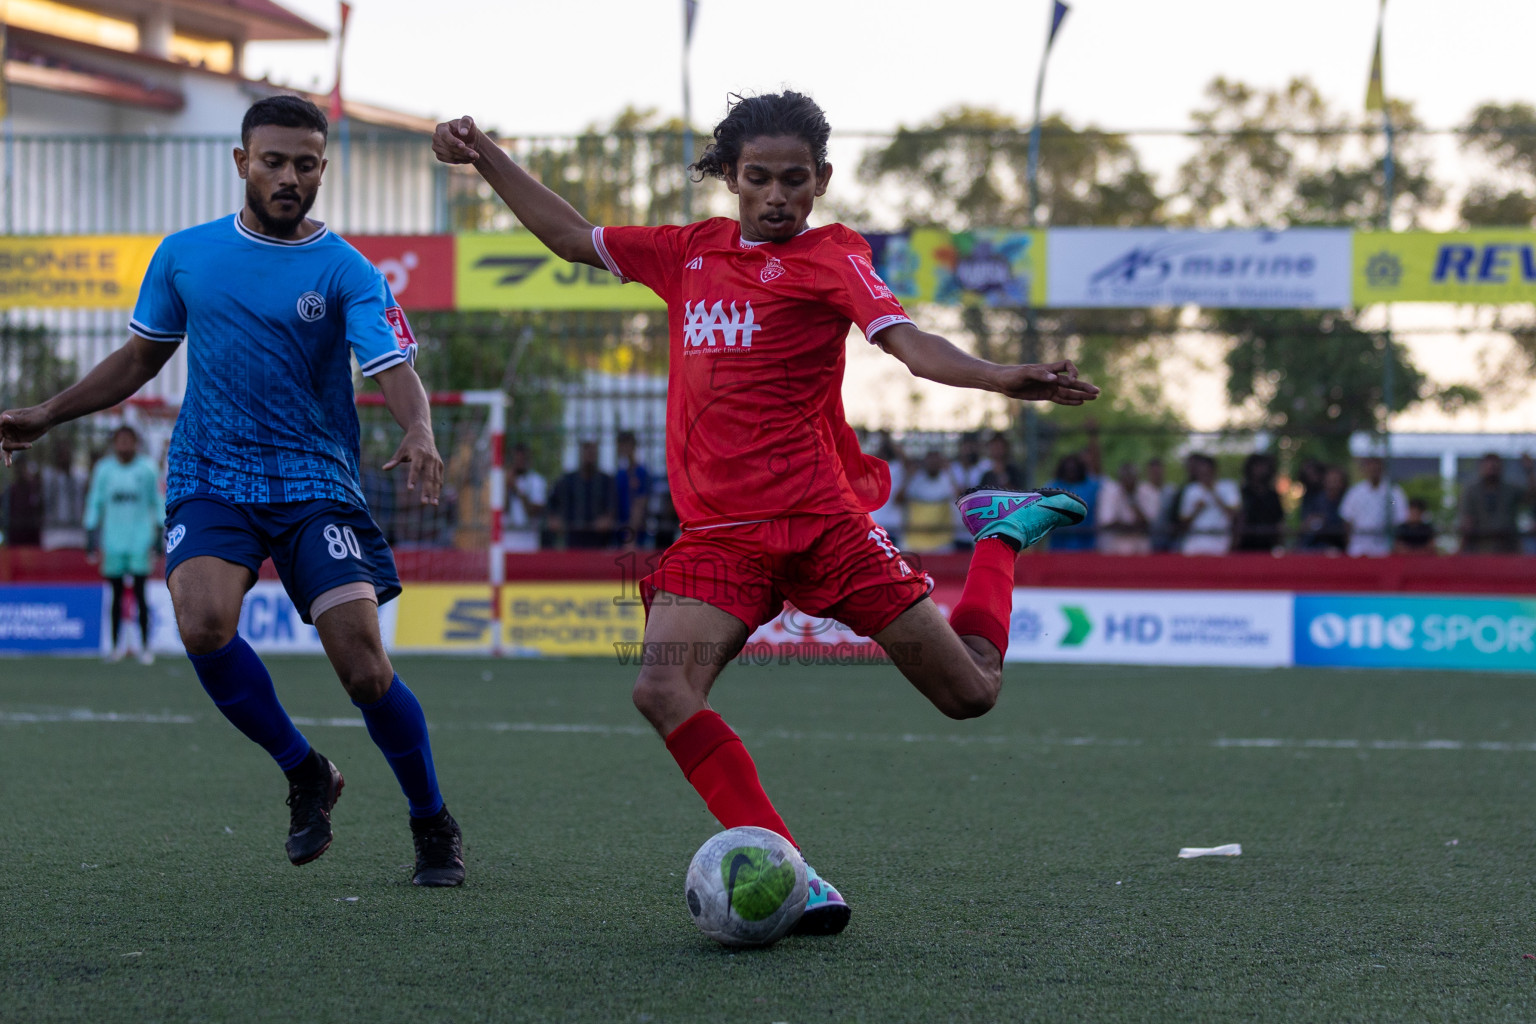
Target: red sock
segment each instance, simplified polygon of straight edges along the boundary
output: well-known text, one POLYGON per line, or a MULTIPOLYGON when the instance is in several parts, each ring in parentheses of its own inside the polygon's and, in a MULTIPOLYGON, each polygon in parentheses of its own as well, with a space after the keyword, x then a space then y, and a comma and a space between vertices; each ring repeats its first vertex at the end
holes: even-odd
POLYGON ((688 780, 703 798, 709 810, 725 828, 755 826, 769 829, 794 842, 786 826, 761 786, 755 765, 739 737, 714 710, 704 709, 689 718, 666 738, 667 747, 688 780))
POLYGON ((1001 655, 1007 651, 1017 550, 1000 538, 992 537, 976 544, 960 600, 953 609, 949 621, 957 634, 981 637, 994 645, 1001 655))

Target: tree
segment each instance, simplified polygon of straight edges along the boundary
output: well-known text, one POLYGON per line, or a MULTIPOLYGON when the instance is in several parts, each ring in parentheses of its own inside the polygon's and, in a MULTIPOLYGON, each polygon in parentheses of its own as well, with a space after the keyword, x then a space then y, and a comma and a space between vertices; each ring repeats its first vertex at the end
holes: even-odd
MULTIPOLYGON (((1333 111, 1309 81, 1297 78, 1279 90, 1263 90, 1217 77, 1206 90, 1209 105, 1191 115, 1200 130, 1196 151, 1179 172, 1180 189, 1187 202, 1180 219, 1202 227, 1377 226, 1384 220, 1384 184, 1379 160, 1363 142, 1376 129, 1333 111)), ((1476 400, 1477 395, 1466 388, 1436 389, 1389 334, 1363 329, 1353 312, 1292 310, 1205 310, 1205 327, 1231 339, 1226 358, 1229 402, 1246 411, 1244 426, 1276 433, 1283 452, 1346 460, 1350 432, 1380 430, 1386 410, 1387 357, 1390 352, 1393 389, 1390 412, 1399 412, 1429 398, 1450 406, 1476 400)), ((1408 105, 1395 104, 1390 115, 1403 134, 1397 148, 1394 217, 1410 226, 1441 202, 1442 194, 1411 131, 1419 125, 1408 105)))
MULTIPOLYGON (((655 110, 626 107, 606 126, 592 125, 575 137, 499 140, 518 162, 595 224, 675 224, 683 219, 684 191, 688 186, 686 166, 694 158, 683 154, 683 123, 678 119, 661 119, 655 110)), ((450 178, 452 219, 457 231, 509 230, 516 222, 502 203, 473 171, 462 171, 450 178)), ((695 133, 696 146, 708 136, 695 133)))
MULTIPOLYGON (((1332 110, 1310 81, 1298 77, 1278 90, 1263 90, 1217 76, 1205 90, 1209 105, 1190 114, 1197 128, 1197 152, 1179 169, 1179 193, 1185 200, 1177 218, 1201 227, 1378 226, 1383 222, 1384 181, 1381 160, 1372 142, 1380 129, 1376 121, 1355 121, 1332 110)), ((1421 124, 1408 104, 1390 100, 1390 114, 1397 131, 1393 212, 1398 226, 1414 226, 1441 203, 1444 195, 1430 174, 1431 162, 1413 133, 1421 124)))
MULTIPOLYGON (((1035 311, 967 306, 962 312, 963 327, 980 357, 999 360, 1047 361, 1072 357, 1090 380, 1115 382, 1092 411, 1104 429, 1106 463, 1163 453, 1182 426, 1170 403, 1163 400, 1156 364, 1171 341, 1172 313, 1146 310, 1035 311)), ((905 227, 938 226, 954 231, 975 228, 1027 228, 1030 223, 1027 183, 1028 128, 1005 113, 962 106, 916 128, 901 128, 887 145, 866 153, 860 165, 861 176, 871 184, 893 183, 899 187, 901 216, 905 227)), ((1160 219, 1163 201, 1128 138, 1089 127, 1079 130, 1057 115, 1043 120, 1038 175, 1038 223, 1056 226, 1149 225, 1160 219)), ((1053 450, 1075 447, 1081 441, 1081 410, 1040 409, 1038 467, 1044 472, 1053 450)))
MULTIPOLYGON (((860 165, 861 178, 876 183, 891 181, 901 186, 901 211, 905 227, 941 225, 955 230, 970 226, 1026 228, 1030 223, 1027 188, 1028 127, 999 111, 961 106, 916 129, 901 127, 887 145, 866 153, 860 165)), ((1038 176, 1041 205, 1039 221, 1057 226, 1149 224, 1158 218, 1162 203, 1151 178, 1142 168, 1137 153, 1125 137, 1089 128, 1078 130, 1057 115, 1043 121, 1038 176)))
POLYGON ((1470 148, 1490 163, 1492 173, 1475 180, 1460 204, 1462 220, 1470 227, 1529 227, 1536 219, 1536 129, 1536 107, 1526 103, 1499 104, 1485 103, 1474 109, 1463 128, 1470 148))

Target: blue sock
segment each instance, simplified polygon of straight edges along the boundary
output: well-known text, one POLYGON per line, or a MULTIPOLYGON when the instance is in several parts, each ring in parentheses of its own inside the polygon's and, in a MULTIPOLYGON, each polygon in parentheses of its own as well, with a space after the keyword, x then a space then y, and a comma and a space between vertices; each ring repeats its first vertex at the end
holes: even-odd
POLYGON ((424 818, 436 815, 443 807, 443 801, 438 788, 424 714, 416 698, 396 674, 385 696, 373 704, 354 703, 362 712, 369 734, 390 764, 408 801, 411 817, 424 818))
POLYGON ((265 749, 285 772, 297 766, 310 754, 310 744, 296 728, 279 702, 269 673, 253 649, 237 634, 228 644, 213 653, 188 655, 205 690, 223 714, 239 731, 265 749))

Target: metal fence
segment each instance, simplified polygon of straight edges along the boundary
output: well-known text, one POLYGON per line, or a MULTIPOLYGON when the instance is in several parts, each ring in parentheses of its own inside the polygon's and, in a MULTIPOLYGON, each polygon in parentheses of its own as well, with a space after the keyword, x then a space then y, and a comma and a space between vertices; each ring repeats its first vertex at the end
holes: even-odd
MULTIPOLYGON (((243 205, 243 186, 231 158, 239 137, 49 136, 14 136, 4 142, 7 186, 1 211, 4 234, 166 234, 226 215, 243 205)), ((448 231, 448 169, 435 161, 423 138, 354 132, 348 140, 332 142, 325 184, 315 214, 340 231, 371 233, 427 233, 448 231)))

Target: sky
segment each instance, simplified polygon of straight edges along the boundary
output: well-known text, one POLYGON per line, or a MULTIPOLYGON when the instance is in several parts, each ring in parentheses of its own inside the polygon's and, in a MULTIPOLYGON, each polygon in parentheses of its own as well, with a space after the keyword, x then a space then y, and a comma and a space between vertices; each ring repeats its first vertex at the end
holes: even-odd
MULTIPOLYGON (((681 114, 682 0, 430 0, 355 0, 345 55, 346 95, 431 118, 465 114, 507 135, 569 134, 605 122, 627 105, 681 114)), ((691 57, 695 124, 708 127, 723 111, 728 91, 809 91, 827 111, 835 133, 882 132, 918 124, 961 104, 997 108, 1027 124, 1052 0, 819 0, 812 4, 701 0, 691 57)), ((1207 84, 1218 75, 1269 88, 1306 75, 1338 109, 1362 112, 1379 5, 1376 0, 1073 0, 1050 59, 1043 109, 1078 123, 1126 131, 1186 128, 1207 84)), ((1385 80, 1388 96, 1412 102, 1422 121, 1431 127, 1454 127, 1481 101, 1536 102, 1528 47, 1536 35, 1536 1, 1522 0, 1388 0, 1385 27, 1385 80)), ((329 44, 252 44, 247 53, 247 73, 296 86, 329 90, 335 53, 329 44)), ((1536 402, 1524 402, 1451 421, 1427 408, 1402 420, 1415 429, 1536 429, 1536 402)), ((1420 338, 1411 343, 1422 364, 1448 383, 1498 355, 1471 352, 1465 342, 1420 338)), ((1146 163, 1168 182, 1186 147, 1178 139, 1136 138, 1146 163)), ((1207 371, 1198 380, 1200 426, 1218 426, 1225 415, 1219 374, 1207 371)), ((974 406, 968 397, 932 395, 922 419, 940 424, 974 406)), ((287 6, 329 28, 338 22, 335 0, 280 0, 287 6)), ((868 352, 850 349, 862 374, 883 372, 868 352)), ((1455 142, 1441 139, 1436 151, 1455 161, 1455 142)))
MULTIPOLYGON (((442 117, 468 113, 509 135, 570 133, 604 121, 627 104, 681 113, 682 0, 431 0, 355 0, 345 56, 347 94, 417 114, 442 117)), ((817 97, 837 131, 886 131, 963 103, 1000 108, 1027 122, 1052 0, 818 0, 813 4, 766 5, 738 0, 701 0, 692 54, 695 121, 706 125, 722 112, 728 91, 796 87, 817 97)), ((1050 61, 1045 110, 1114 129, 1181 128, 1216 74, 1271 87, 1305 74, 1333 101, 1352 110, 1363 106, 1378 0, 1073 0, 1050 61)), ((1535 99, 1528 50, 1536 31, 1536 3, 1523 0, 1389 0, 1386 21, 1386 83, 1389 96, 1413 101, 1427 124, 1454 125, 1479 101, 1535 99)), ((328 44, 252 44, 246 69, 297 86, 331 87, 333 59, 328 44)), ((329 28, 338 22, 334 0, 281 0, 287 6, 329 28)))

